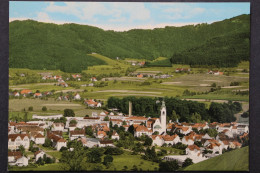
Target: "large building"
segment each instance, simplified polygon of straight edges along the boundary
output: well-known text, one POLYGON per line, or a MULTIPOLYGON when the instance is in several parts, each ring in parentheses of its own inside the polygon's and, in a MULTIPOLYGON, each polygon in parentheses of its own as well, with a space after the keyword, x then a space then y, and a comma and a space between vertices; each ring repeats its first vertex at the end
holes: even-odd
POLYGON ((153 125, 153 134, 156 130, 157 132, 158 130, 159 134, 166 134, 166 108, 165 103, 166 102, 162 101, 161 112, 160 118, 157 118, 155 121, 153 125))

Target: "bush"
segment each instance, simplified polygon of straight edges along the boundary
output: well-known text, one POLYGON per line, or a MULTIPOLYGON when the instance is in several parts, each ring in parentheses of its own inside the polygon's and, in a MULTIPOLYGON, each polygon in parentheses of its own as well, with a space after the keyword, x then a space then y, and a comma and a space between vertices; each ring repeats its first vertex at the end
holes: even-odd
POLYGON ((43 106, 42 109, 42 111, 47 111, 47 107, 45 106, 43 106))
POLYGON ((183 168, 193 164, 193 163, 192 159, 188 158, 186 159, 185 160, 182 165, 183 168))
POLYGON ((28 109, 28 111, 33 111, 33 107, 31 105, 28 109))
POLYGON ((75 114, 73 110, 71 109, 65 109, 64 112, 63 116, 66 117, 75 117, 75 114))
POLYGON ((170 161, 162 162, 159 164, 159 171, 162 171, 169 172, 178 170, 179 168, 178 162, 175 160, 174 161, 170 161))

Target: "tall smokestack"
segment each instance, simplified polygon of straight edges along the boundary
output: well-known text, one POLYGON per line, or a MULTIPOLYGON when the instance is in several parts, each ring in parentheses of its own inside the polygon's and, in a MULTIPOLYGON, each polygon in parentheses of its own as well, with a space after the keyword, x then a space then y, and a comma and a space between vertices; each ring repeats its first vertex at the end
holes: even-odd
POLYGON ((132 103, 133 102, 129 101, 129 117, 133 116, 132 115, 132 103))

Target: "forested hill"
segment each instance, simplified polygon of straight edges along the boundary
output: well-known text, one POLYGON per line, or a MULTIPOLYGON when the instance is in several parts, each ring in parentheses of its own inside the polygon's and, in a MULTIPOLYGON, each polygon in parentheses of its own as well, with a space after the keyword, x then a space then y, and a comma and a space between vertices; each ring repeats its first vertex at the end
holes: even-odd
POLYGON ((229 38, 229 36, 242 33, 249 34, 250 28, 250 15, 241 15, 239 16, 210 24, 206 24, 192 25, 180 27, 171 27, 159 28, 151 30, 146 30, 136 29, 124 32, 106 31, 99 28, 85 25, 69 24, 60 25, 38 22, 30 20, 22 21, 14 21, 10 23, 10 67, 20 68, 41 69, 62 69, 66 71, 68 65, 78 67, 79 71, 87 66, 105 63, 85 54, 95 52, 113 59, 117 57, 124 58, 144 58, 150 60, 154 59, 160 56, 170 58, 174 55, 187 50, 206 44, 208 40, 218 37, 229 38))

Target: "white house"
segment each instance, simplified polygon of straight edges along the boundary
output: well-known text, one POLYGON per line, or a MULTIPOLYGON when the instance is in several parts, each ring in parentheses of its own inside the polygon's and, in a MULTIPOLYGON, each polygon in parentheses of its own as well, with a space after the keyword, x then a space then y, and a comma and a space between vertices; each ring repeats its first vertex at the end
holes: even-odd
POLYGON ((113 139, 115 139, 119 140, 119 136, 117 132, 115 131, 114 131, 111 137, 113 139))
POLYGON ((25 149, 29 149, 30 141, 29 136, 26 134, 9 134, 8 137, 8 149, 14 150, 18 149, 20 145, 24 146, 25 149))
POLYGON ((16 159, 20 157, 22 157, 22 153, 19 151, 9 151, 8 154, 8 163, 12 163, 16 162, 16 159))
POLYGON ((58 136, 51 133, 49 135, 48 133, 48 138, 51 139, 52 143, 53 141, 53 147, 55 147, 58 151, 63 147, 67 147, 67 141, 64 139, 58 136))
POLYGON ((28 166, 28 158, 24 156, 23 156, 19 158, 18 158, 15 163, 15 165, 20 166, 28 166))
POLYGON ((45 154, 45 152, 43 151, 39 151, 41 150, 37 151, 34 153, 35 159, 35 161, 38 161, 39 158, 42 158, 42 160, 45 154))
POLYGON ((20 95, 20 93, 19 92, 15 92, 13 93, 15 97, 19 97, 20 95))
POLYGON ((164 143, 164 139, 163 141, 162 135, 153 135, 151 136, 153 141, 152 145, 155 146, 153 145, 162 146, 164 143))
POLYGON ((86 136, 85 135, 85 131, 83 128, 82 130, 78 130, 70 131, 69 134, 70 132, 69 137, 70 135, 70 140, 72 140, 86 136))
POLYGON ((139 125, 135 128, 134 135, 135 137, 139 137, 143 135, 148 135, 148 136, 152 135, 152 130, 148 130, 148 128, 143 125, 139 125))
POLYGON ((191 126, 187 126, 189 127, 178 127, 179 132, 182 134, 186 135, 192 131, 192 130, 191 126))
POLYGON ((109 140, 102 140, 98 142, 98 145, 101 147, 114 147, 113 141, 109 140))
POLYGON ((79 93, 75 94, 74 99, 75 100, 80 100, 81 98, 79 94, 77 94, 79 93))
POLYGON ((44 144, 45 142, 45 138, 42 134, 38 133, 34 138, 35 138, 35 144, 44 144))
POLYGON ((176 134, 171 136, 170 135, 166 135, 162 136, 162 137, 164 141, 164 143, 168 144, 169 146, 169 144, 173 145, 179 143, 177 142, 181 142, 180 137, 176 134))
POLYGON ((212 139, 212 137, 210 137, 207 133, 201 137, 203 138, 201 139, 212 139))
POLYGON ((212 151, 212 154, 222 154, 222 149, 223 149, 220 143, 211 143, 205 148, 212 151))
POLYGON ((102 131, 98 131, 96 137, 99 138, 103 138, 107 136, 106 132, 102 131))
POLYGON ((201 154, 200 149, 197 145, 193 144, 195 145, 190 145, 185 149, 187 150, 185 150, 187 155, 194 155, 199 156, 201 154))
POLYGON ((34 96, 34 98, 37 98, 42 97, 42 94, 40 93, 35 93, 34 96))
POLYGON ((249 131, 248 125, 238 125, 237 128, 237 133, 239 134, 248 133, 249 131))
POLYGON ((193 145, 194 144, 194 140, 192 136, 184 136, 182 139, 182 143, 186 145, 193 145))
POLYGON ((63 131, 64 129, 64 124, 62 123, 53 123, 52 126, 52 131, 63 131))

